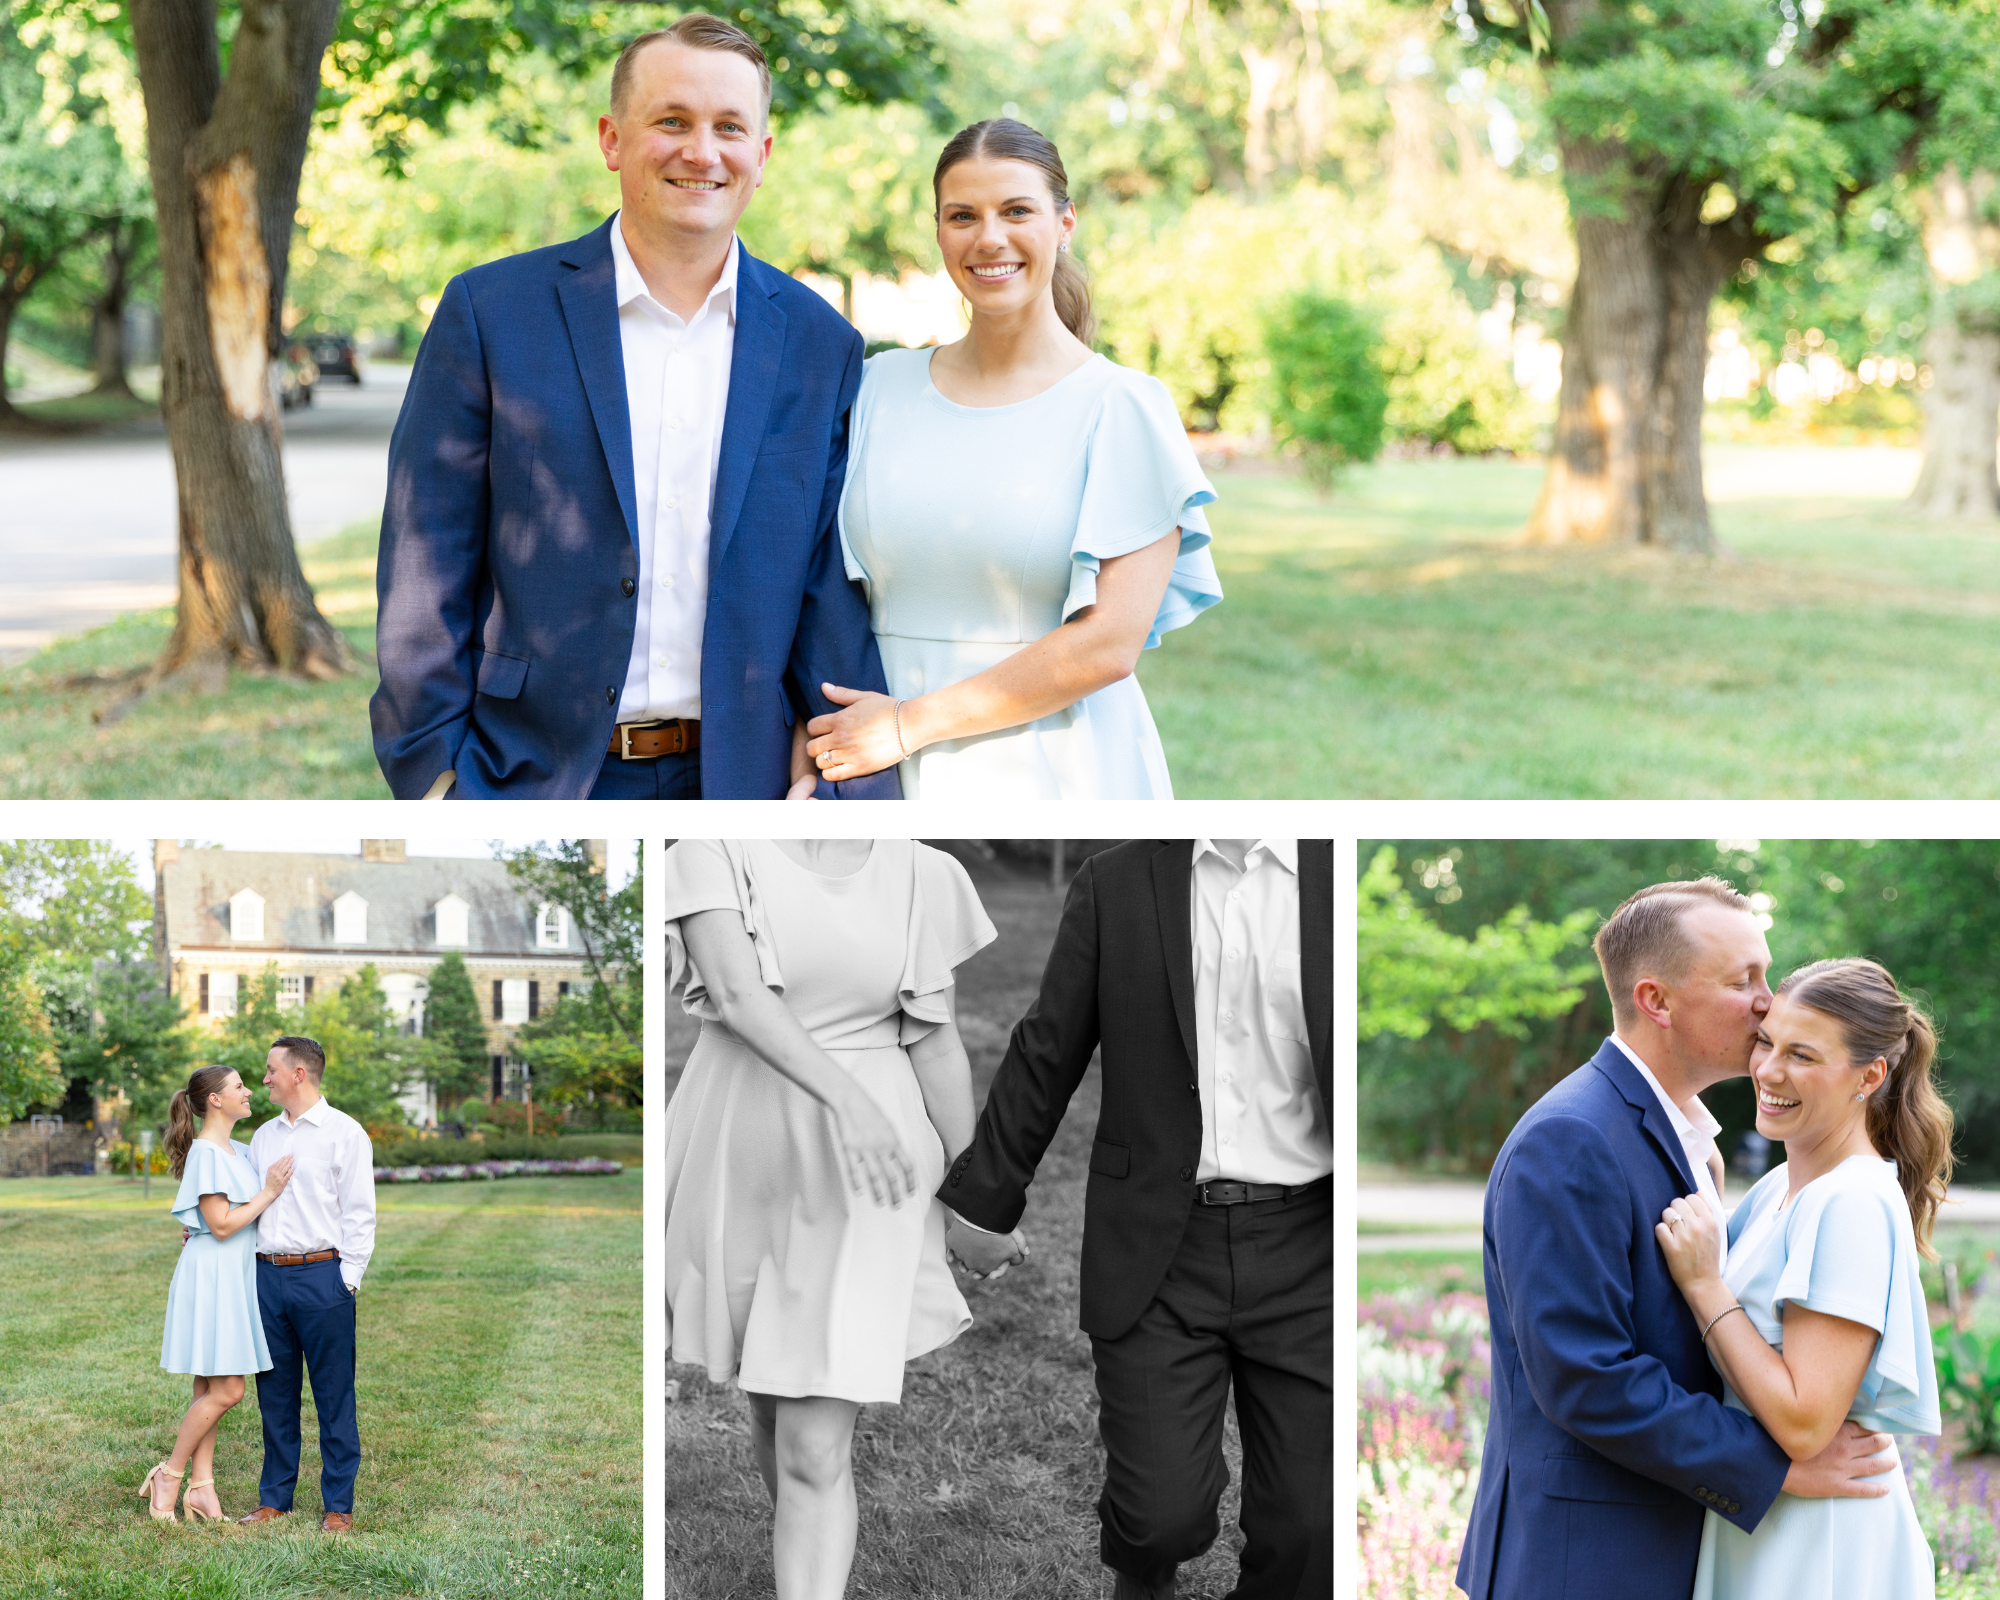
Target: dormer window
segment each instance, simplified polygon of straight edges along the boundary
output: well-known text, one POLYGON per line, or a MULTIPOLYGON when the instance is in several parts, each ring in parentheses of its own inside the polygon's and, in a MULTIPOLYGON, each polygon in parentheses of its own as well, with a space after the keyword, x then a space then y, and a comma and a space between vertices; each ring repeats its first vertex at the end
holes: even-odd
POLYGON ((229 931, 232 941, 262 942, 264 935, 264 899, 252 890, 245 888, 232 897, 229 903, 229 931))
POLYGON ((367 940, 367 901, 350 890, 334 900, 334 942, 338 944, 365 944, 367 940))
POLYGON ((562 906, 546 904, 540 907, 537 918, 537 948, 558 949, 567 948, 569 943, 569 920, 566 910, 562 906))
POLYGON ((436 940, 439 948, 469 948, 469 905, 454 894, 449 894, 434 905, 436 940))

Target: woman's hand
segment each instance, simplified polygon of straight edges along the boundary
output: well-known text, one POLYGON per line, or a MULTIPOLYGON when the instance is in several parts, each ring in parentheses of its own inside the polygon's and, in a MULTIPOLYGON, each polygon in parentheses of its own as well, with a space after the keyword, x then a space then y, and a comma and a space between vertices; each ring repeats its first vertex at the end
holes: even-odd
POLYGON ((893 1126, 868 1094, 857 1087, 833 1107, 837 1135, 846 1168, 849 1187, 856 1195, 869 1194, 876 1204, 894 1207, 916 1192, 914 1167, 893 1126))
POLYGON ((806 747, 821 777, 833 783, 861 777, 895 766, 905 758, 905 745, 897 740, 896 701, 888 695, 823 684, 823 693, 844 710, 812 718, 806 726, 811 737, 806 747))
POLYGON ((267 1170, 265 1175, 264 1190, 274 1199, 283 1192, 292 1177, 295 1163, 292 1156, 287 1155, 278 1159, 267 1170))
POLYGON ((1675 1283, 1690 1298, 1697 1287, 1719 1282, 1721 1278, 1721 1243, 1723 1235, 1721 1218, 1703 1196, 1690 1194, 1673 1202, 1663 1213, 1655 1231, 1675 1283))
POLYGON ((807 749, 807 733, 805 719, 799 718, 792 724, 792 742, 789 785, 786 800, 808 800, 816 798, 814 792, 818 775, 807 749))

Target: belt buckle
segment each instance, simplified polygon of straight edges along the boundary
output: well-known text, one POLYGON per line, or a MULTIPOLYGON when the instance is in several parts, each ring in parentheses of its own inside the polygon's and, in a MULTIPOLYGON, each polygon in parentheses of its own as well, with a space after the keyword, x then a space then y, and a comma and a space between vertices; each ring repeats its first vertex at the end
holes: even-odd
POLYGON ((633 758, 631 752, 631 738, 633 723, 624 723, 619 725, 621 759, 629 761, 633 758))

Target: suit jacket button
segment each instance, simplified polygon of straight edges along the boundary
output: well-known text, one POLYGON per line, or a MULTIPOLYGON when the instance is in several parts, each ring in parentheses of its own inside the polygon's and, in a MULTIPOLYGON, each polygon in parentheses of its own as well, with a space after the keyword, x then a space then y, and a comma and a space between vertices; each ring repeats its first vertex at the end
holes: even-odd
POLYGON ((605 692, 607 704, 615 705, 617 698, 617 690, 615 686, 607 686, 605 692))
POLYGON ((1180 1180, 1184 1182, 1193 1180, 1193 1169, 1190 1167, 1183 1167, 1179 1173, 1180 1180))
POLYGON ((1697 1486, 1694 1492, 1697 1497, 1705 1499, 1710 1498, 1710 1491, 1704 1486, 1697 1486))
POLYGON ((636 592, 636 582, 628 577, 621 580, 620 590, 624 596, 631 597, 636 592))
POLYGON ((1742 1508, 1739 1502, 1731 1501, 1728 1505, 1727 1510, 1732 1514, 1740 1514, 1742 1508))

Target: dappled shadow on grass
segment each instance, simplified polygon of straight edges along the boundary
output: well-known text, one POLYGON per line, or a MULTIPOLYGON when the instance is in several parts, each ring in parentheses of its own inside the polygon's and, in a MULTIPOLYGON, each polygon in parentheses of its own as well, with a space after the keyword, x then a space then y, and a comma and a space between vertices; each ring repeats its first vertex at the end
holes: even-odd
MULTIPOLYGON (((271 1596, 535 1595, 550 1600, 637 1599, 640 1591, 640 1183, 636 1173, 613 1179, 517 1179, 501 1185, 462 1185, 407 1208, 385 1190, 377 1248, 359 1300, 358 1399, 363 1455, 352 1535, 320 1536, 315 1412, 307 1399, 297 1510, 274 1527, 252 1530, 151 1524, 132 1489, 165 1450, 186 1395, 186 1380, 158 1372, 159 1330, 177 1242, 160 1185, 142 1212, 91 1179, 113 1204, 11 1206, 12 1187, 1 1182, 0 1273, 11 1300, 0 1343, 0 1592, 52 1600, 107 1595, 142 1600, 264 1600, 271 1596), (569 1186, 588 1183, 598 1204, 588 1219, 566 1214, 569 1186)), ((217 1458, 219 1494, 233 1515, 254 1507, 260 1450, 254 1392, 223 1424, 217 1458)))

